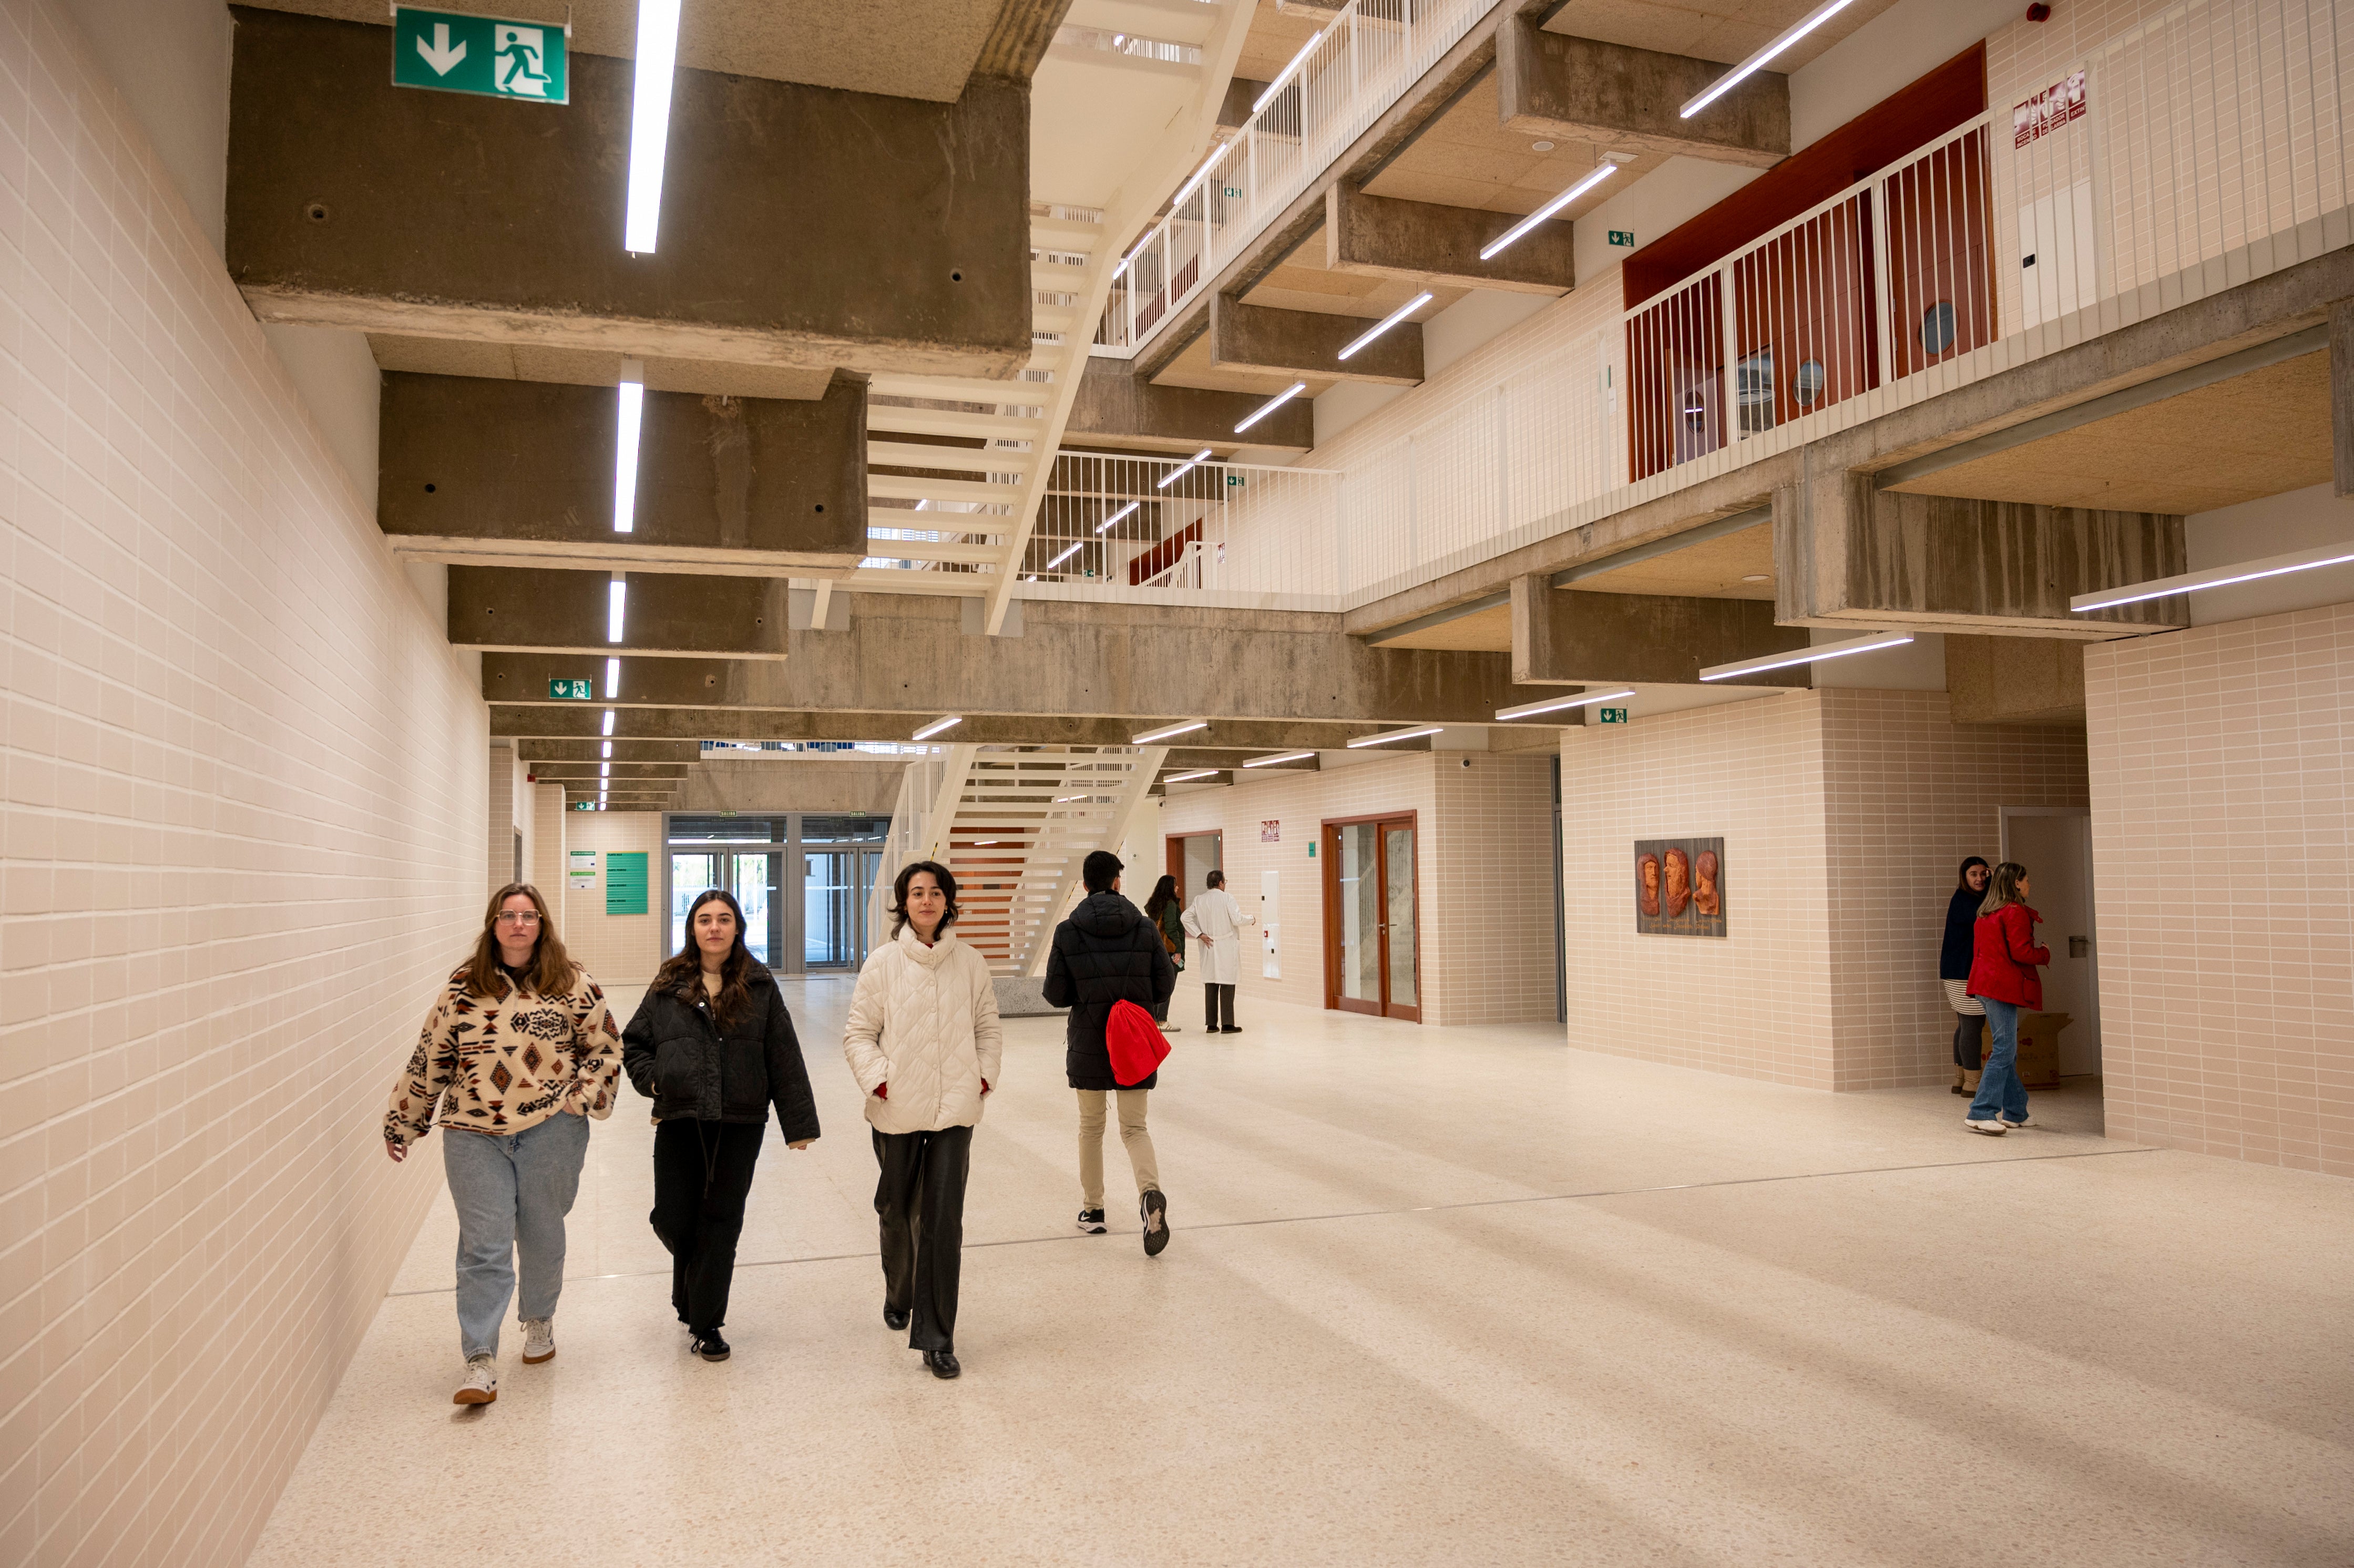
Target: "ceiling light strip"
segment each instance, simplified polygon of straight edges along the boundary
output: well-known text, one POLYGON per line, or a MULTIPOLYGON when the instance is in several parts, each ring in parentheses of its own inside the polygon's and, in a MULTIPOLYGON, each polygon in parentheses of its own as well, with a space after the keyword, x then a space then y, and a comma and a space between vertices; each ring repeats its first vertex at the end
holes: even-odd
POLYGON ((625 620, 627 586, 626 574, 617 571, 611 574, 609 584, 608 629, 608 641, 619 644, 623 639, 625 620))
POLYGON ((1543 206, 1482 249, 1479 255, 1481 260, 1489 260, 1560 211, 1615 175, 1619 167, 1616 161, 1605 161, 1585 178, 1543 206))
POLYGON ((1047 569, 1052 570, 1059 567, 1080 550, 1086 541, 1075 541, 1047 563, 1047 569))
POLYGON ((1699 680, 1706 683, 1913 643, 1914 634, 1882 631, 1847 640, 1816 645, 1808 649, 1703 668, 1699 673, 1699 680))
POLYGON ((608 701, 618 701, 620 668, 618 658, 610 657, 606 662, 606 695, 608 701))
POLYGON ((639 255, 655 251, 681 5, 681 0, 640 0, 633 72, 632 110, 624 234, 624 249, 639 255))
POLYGON ((1549 713, 1606 703, 1635 695, 1633 687, 1551 699, 1498 710, 1494 714, 1495 720, 1507 722, 1549 713))
POLYGON ((1140 509, 1141 502, 1132 501, 1109 516, 1094 530, 1097 535, 1103 535, 1127 517, 1140 509))
POLYGON ((1437 735, 1445 726, 1431 726, 1386 732, 1350 740, 1346 743, 1349 749, 1361 748, 1437 735))
POLYGON ((1398 324, 1416 310, 1434 300, 1435 294, 1426 290, 1338 351, 1337 359, 1345 361, 1398 324))
POLYGON ((2084 613, 2215 588, 2354 562, 2354 544, 2341 542, 2304 551, 2281 555, 2074 596, 2070 602, 2072 611, 2084 613))
POLYGON ((962 723, 962 715, 948 715, 926 725, 914 733, 910 739, 921 742, 962 723))
POLYGON ((1213 768, 1197 770, 1166 777, 1161 781, 1164 784, 1196 780, 1214 777, 1221 770, 1213 768))
POLYGON ((615 454, 615 482, 613 510, 613 531, 620 535, 633 532, 643 403, 642 367, 639 361, 624 360, 618 393, 618 421, 615 454))
POLYGON ((1242 766, 1246 768, 1267 767, 1313 758, 1319 754, 1313 750, 1304 750, 1246 759, 1242 766))
POLYGON ((1681 106, 1680 118, 1691 118, 1850 4, 1852 0, 1828 0, 1681 106))
POLYGON ((614 734, 616 715, 614 709, 609 708, 604 711, 601 734, 609 737, 614 734))
POLYGON ((1165 489, 1176 480, 1211 457, 1213 448, 1204 447, 1183 463, 1156 482, 1156 489, 1165 489))
POLYGON ((1138 745, 1156 744, 1172 737, 1206 728, 1209 723, 1205 718, 1181 721, 1131 736, 1131 744, 1138 745))
POLYGON ((1258 422, 1277 408, 1300 394, 1306 387, 1305 381, 1297 381, 1282 392, 1275 396, 1246 418, 1235 427, 1235 432, 1239 435, 1258 422))

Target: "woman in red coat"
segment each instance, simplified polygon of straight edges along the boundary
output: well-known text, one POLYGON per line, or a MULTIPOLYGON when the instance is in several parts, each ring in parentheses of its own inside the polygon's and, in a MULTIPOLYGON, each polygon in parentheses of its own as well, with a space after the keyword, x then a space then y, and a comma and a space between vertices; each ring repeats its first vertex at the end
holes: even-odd
POLYGON ((1974 1132, 1994 1136, 2028 1124, 2027 1096, 2016 1068, 2020 1009, 2041 1010, 2039 968, 2051 962, 2051 952, 2033 942, 2033 928, 2041 917, 2026 903, 2031 883, 2025 867, 2007 861, 1996 867, 1973 931, 1974 953, 1967 992, 1984 1003, 1992 1039, 1978 1089, 1967 1113, 1966 1126, 1974 1132))

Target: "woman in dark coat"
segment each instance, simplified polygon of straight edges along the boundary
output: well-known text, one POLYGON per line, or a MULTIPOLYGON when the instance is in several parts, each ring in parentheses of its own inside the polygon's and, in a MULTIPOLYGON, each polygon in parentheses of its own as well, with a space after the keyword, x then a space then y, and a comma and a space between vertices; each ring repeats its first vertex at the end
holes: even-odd
POLYGON ((818 1118, 795 1032, 775 980, 744 946, 742 910, 727 892, 715 888, 698 895, 686 917, 690 945, 663 964, 624 1033, 624 1068, 638 1092, 655 1101, 653 1229, 673 1257, 673 1304, 697 1355, 715 1362, 732 1353, 722 1336, 737 1242, 770 1105, 790 1149, 804 1150, 819 1136, 818 1118))
POLYGON ((1952 1040, 1956 1076, 1953 1092, 1959 1095, 1974 1095, 1979 1080, 1985 1017, 1983 1006, 1967 991, 1973 954, 1973 929, 1990 874, 1988 863, 1975 854, 1960 863, 1957 888, 1950 897, 1946 918, 1938 974, 1949 1006, 1959 1017, 1952 1040))
MULTIPOLYGON (((1144 913, 1154 924, 1177 971, 1183 971, 1185 934, 1182 923, 1182 900, 1176 875, 1165 874, 1160 878, 1143 907, 1144 913)), ((1164 1033, 1181 1033, 1181 1026, 1167 1021, 1168 1003, 1161 1002, 1154 1020, 1164 1033)))

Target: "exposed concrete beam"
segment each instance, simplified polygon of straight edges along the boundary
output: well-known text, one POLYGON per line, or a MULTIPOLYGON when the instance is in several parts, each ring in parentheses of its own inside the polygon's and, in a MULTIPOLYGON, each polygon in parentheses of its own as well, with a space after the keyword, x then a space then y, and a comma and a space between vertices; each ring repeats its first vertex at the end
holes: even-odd
POLYGON ((685 69, 675 74, 660 251, 632 258, 620 248, 633 62, 586 53, 572 56, 570 105, 543 110, 390 85, 387 27, 237 7, 226 217, 228 270, 260 319, 397 334, 602 350, 684 360, 871 368, 1010 379, 1032 355, 1027 82, 978 74, 953 104, 886 97, 685 69))
POLYGON ((2071 596, 2179 574, 2187 570, 2182 520, 2178 516, 1929 496, 1877 490, 1869 472, 1829 473, 1776 492, 1774 535, 1777 586, 1776 620, 1790 624, 2103 640, 2187 626, 2187 607, 2179 596, 2084 614, 2069 610, 2071 596))
POLYGON ((1330 270, 1395 278, 1430 287, 1464 288, 1561 295, 1575 286, 1574 224, 1564 219, 1547 220, 1491 260, 1480 260, 1479 250, 1521 220, 1516 215, 1374 196, 1342 180, 1327 190, 1324 230, 1326 263, 1330 270))
POLYGON ((1418 386, 1425 377, 1421 324, 1403 322, 1343 362, 1338 353, 1375 323, 1355 316, 1260 307, 1221 295, 1213 302, 1210 334, 1211 360, 1214 368, 1396 386, 1418 386))
MULTIPOLYGON (((921 721, 907 713, 812 712, 733 707, 622 705, 616 710, 617 758, 620 740, 663 746, 706 740, 907 743, 921 721)), ((1147 725, 1136 719, 973 714, 938 742, 1023 746, 1126 747, 1147 725)), ((1332 724, 1306 721, 1246 721, 1218 718, 1205 730, 1182 737, 1192 750, 1252 755, 1305 748, 1335 750, 1383 726, 1376 723, 1332 724)), ((493 737, 531 737, 524 745, 582 747, 593 758, 601 734, 602 707, 493 703, 490 731, 493 737)), ((526 656, 485 654, 485 669, 494 660, 526 656)))
MULTIPOLYGON (((1163 722, 1193 717, 1337 725, 1489 724, 1495 709, 1549 694, 1511 683, 1509 654, 1371 647, 1343 633, 1339 614, 1028 599, 1022 635, 991 641, 982 658, 967 640, 960 604, 934 595, 858 594, 845 631, 787 631, 781 582, 764 624, 746 626, 768 601, 752 596, 723 603, 718 590, 764 589, 768 583, 702 577, 650 579, 659 585, 688 585, 640 632, 633 576, 629 647, 652 640, 672 653, 710 652, 724 637, 758 643, 764 653, 689 670, 695 691, 746 707, 934 717, 942 714, 1105 717, 1163 722)), ((451 568, 451 640, 457 646, 601 653, 601 579, 584 574, 451 568), (598 586, 595 614, 589 610, 567 576, 598 586)), ((532 700, 545 700, 547 660, 484 662, 486 695, 510 686, 532 700)), ((624 701, 651 701, 633 662, 622 677, 624 701)))
POLYGON ((629 573, 622 639, 608 641, 610 573, 459 566, 449 568, 448 638, 454 648, 563 651, 578 654, 726 655, 736 661, 779 660, 785 657, 788 619, 787 578, 629 573))
MULTIPOLYGON (((1592 686, 1628 683, 1695 684, 1703 667, 1804 648, 1810 639, 1808 629, 1776 626, 1773 604, 1761 601, 1658 595, 1635 595, 1553 588, 1544 576, 1525 576, 1512 584, 1513 679, 1523 683, 1592 686)), ((1785 687, 1809 685, 1808 671, 1803 666, 1728 683, 1785 687)))
POLYGON ((656 762, 690 764, 701 761, 700 740, 652 740, 625 737, 598 738, 562 739, 527 738, 517 741, 517 756, 527 764, 605 761, 650 763, 656 762), (610 758, 603 751, 610 745, 610 758))
POLYGON ((584 780, 593 783, 602 779, 640 782, 683 779, 693 764, 611 762, 610 775, 602 771, 608 765, 594 761, 546 763, 534 765, 531 770, 536 780, 571 783, 584 780))
POLYGON ((378 523, 397 556, 440 562, 807 576, 853 571, 867 551, 865 387, 862 377, 837 375, 823 398, 804 401, 645 393, 632 532, 614 532, 613 473, 620 405, 615 388, 387 372, 380 399, 378 523))
POLYGON ((2333 429, 2334 493, 2340 498, 2354 497, 2354 299, 2340 299, 2331 305, 2327 323, 2333 429))
POLYGON ((1131 362, 1093 357, 1087 363, 1065 436, 1151 441, 1172 451, 1194 450, 1207 444, 1230 451, 1242 445, 1307 450, 1314 446, 1313 408, 1305 399, 1294 399, 1238 437, 1234 427, 1266 400, 1264 396, 1155 386, 1137 372, 1131 362))
POLYGON ((1517 134, 1580 141, 1612 150, 1692 157, 1759 168, 1770 168, 1790 154, 1790 111, 1787 77, 1760 71, 1689 121, 1680 117, 1680 107, 1726 71, 1726 65, 1542 30, 1530 16, 1516 15, 1496 35, 1500 121, 1517 134))
POLYGON ((1500 591, 1518 575, 1568 571, 1638 546, 1674 541, 1688 531, 1770 503, 1776 489, 1804 482, 1809 475, 1864 468, 1878 475, 1932 454, 2327 323, 2334 302, 2354 298, 2354 248, 2342 248, 1964 386, 1684 485, 1668 493, 1597 517, 1581 508, 1531 525, 1543 535, 1536 542, 1344 612, 1350 631, 1363 636, 1500 591))

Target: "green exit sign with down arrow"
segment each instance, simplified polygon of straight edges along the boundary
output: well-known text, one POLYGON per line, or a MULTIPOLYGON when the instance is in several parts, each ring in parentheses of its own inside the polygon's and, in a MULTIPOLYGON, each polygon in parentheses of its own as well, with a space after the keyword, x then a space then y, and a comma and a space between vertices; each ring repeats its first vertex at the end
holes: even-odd
POLYGON ((393 80, 398 85, 556 104, 568 104, 568 55, 566 26, 395 5, 393 80))

